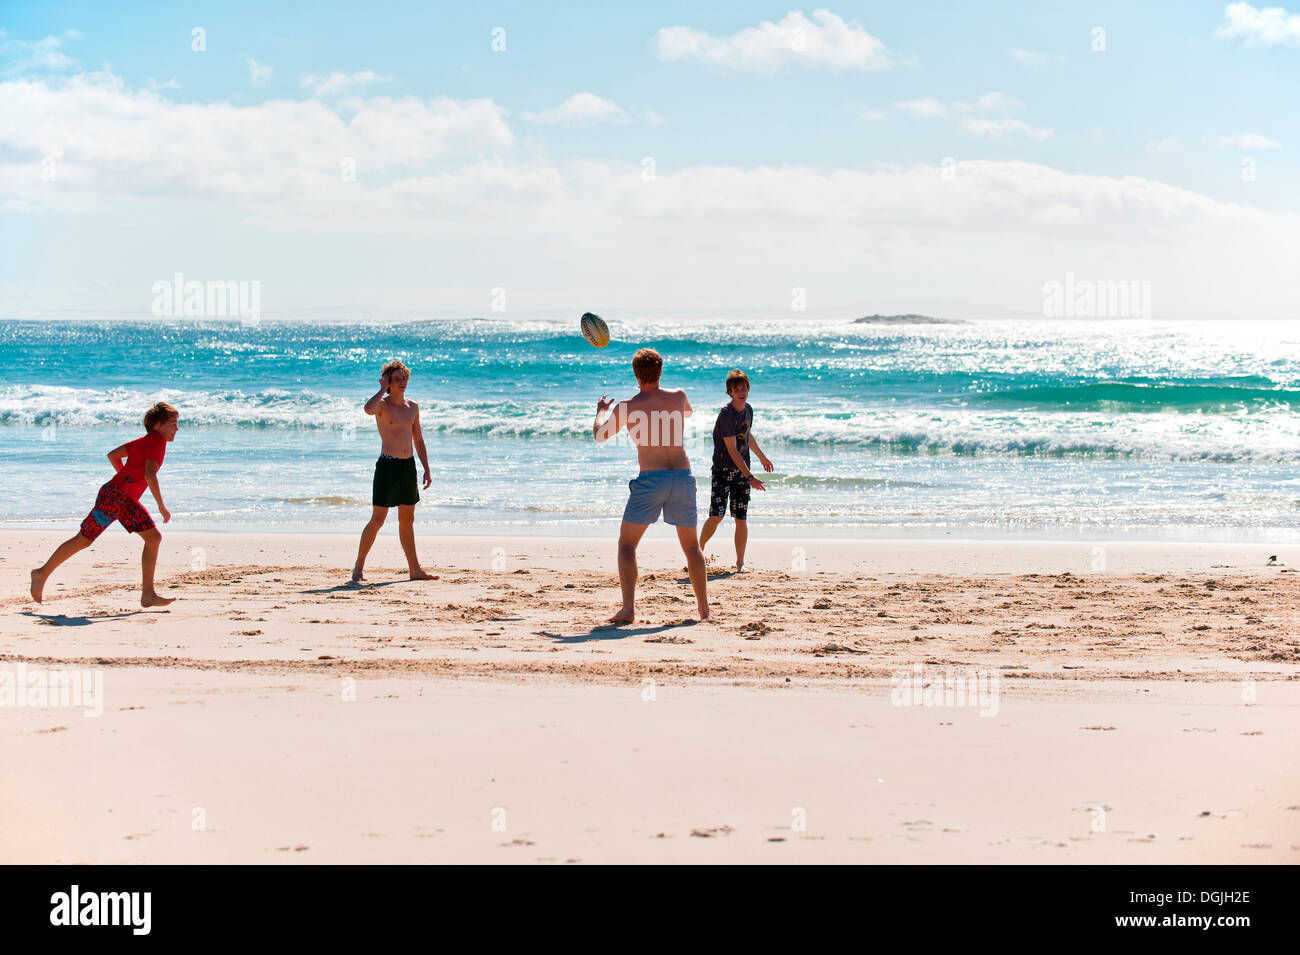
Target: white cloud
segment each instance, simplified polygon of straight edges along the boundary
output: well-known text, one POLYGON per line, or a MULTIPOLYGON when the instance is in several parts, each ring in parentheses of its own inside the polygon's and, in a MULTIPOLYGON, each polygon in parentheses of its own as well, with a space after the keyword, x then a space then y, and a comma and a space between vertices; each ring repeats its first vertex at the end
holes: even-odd
POLYGON ((1014 133, 1022 134, 1033 140, 1047 140, 1055 134, 1051 128, 1036 128, 1018 119, 1007 117, 994 118, 967 116, 962 118, 960 125, 961 131, 975 135, 998 138, 1014 133))
POLYGON ((863 110, 858 115, 858 119, 865 122, 872 122, 884 120, 886 115, 882 112, 877 110, 863 110))
MULTIPOLYGON (((37 41, 26 41, 10 38, 0 29, 0 62, 3 62, 2 75, 12 76, 33 72, 61 72, 77 69, 79 62, 62 52, 63 43, 61 37, 49 36, 37 41)), ((69 39, 80 39, 82 34, 70 29, 62 37, 69 39)))
MULTIPOLYGON (((376 288, 391 280, 393 260, 439 264, 411 282, 410 300, 482 309, 487 290, 504 282, 561 305, 580 287, 587 298, 651 310, 660 305, 703 309, 771 301, 786 309, 791 285, 807 286, 820 302, 944 295, 1039 310, 1042 283, 1065 274, 1152 281, 1164 316, 1187 310, 1266 314, 1300 298, 1300 276, 1288 262, 1300 240, 1300 216, 1230 203, 1142 178, 1080 175, 1025 162, 960 162, 945 176, 936 164, 871 168, 691 166, 662 170, 648 183, 639 161, 554 161, 516 156, 505 110, 490 100, 357 98, 333 108, 318 101, 273 100, 252 105, 176 103, 103 73, 0 83, 0 209, 32 216, 64 214, 88 235, 82 253, 72 248, 53 267, 68 285, 101 275, 102 251, 122 213, 155 228, 157 244, 130 248, 142 287, 174 270, 177 231, 224 224, 223 274, 256 276, 267 287, 287 279, 273 270, 291 267, 302 286, 357 288, 364 272, 376 288), (41 181, 42 157, 59 154, 57 182, 41 181), (338 164, 345 157, 356 159, 356 181, 341 181, 338 164), (317 236, 364 237, 323 251, 317 236), (879 277, 863 289, 863 262, 879 277), (266 260, 267 241, 283 253, 266 260)), ((959 119, 1000 119, 971 112, 959 119)))
POLYGON ((524 120, 535 123, 574 126, 603 122, 626 122, 627 118, 625 111, 612 101, 588 92, 582 92, 571 96, 561 104, 553 109, 539 112, 526 112, 521 114, 524 120))
POLYGON ((251 55, 241 55, 249 70, 249 78, 251 85, 262 86, 267 84, 273 75, 274 71, 272 67, 258 62, 251 55))
POLYGON ((1024 106, 1021 102, 1001 92, 988 92, 980 96, 974 104, 958 102, 947 105, 932 97, 894 103, 897 109, 922 118, 946 117, 956 113, 963 113, 958 128, 967 134, 996 138, 1017 134, 1039 141, 1051 138, 1054 134, 1053 129, 1033 127, 1021 120, 1014 118, 1010 114, 1024 106))
POLYGON ((662 125, 662 119, 654 110, 646 110, 642 115, 643 120, 649 125, 654 126, 662 125))
POLYGON ((1218 36, 1240 39, 1248 45, 1285 45, 1300 46, 1300 14, 1291 14, 1281 7, 1258 9, 1245 2, 1235 2, 1225 6, 1224 20, 1215 31, 1218 36))
POLYGON ((161 90, 172 89, 180 90, 181 86, 173 77, 161 82, 150 76, 147 82, 148 89, 156 92, 161 90))
POLYGON ((817 9, 810 20, 800 11, 792 11, 776 23, 765 21, 756 27, 749 27, 729 36, 715 36, 700 30, 680 25, 661 29, 655 34, 659 58, 665 61, 695 61, 722 68, 741 71, 769 72, 793 63, 810 63, 834 69, 885 70, 891 67, 890 53, 885 44, 854 22, 848 23, 827 9, 817 9))
POLYGON ((216 201, 276 203, 278 196, 299 194, 301 185, 337 181, 342 158, 354 159, 360 175, 389 174, 449 158, 466 159, 508 152, 514 141, 502 108, 488 100, 381 98, 348 100, 343 114, 317 101, 270 100, 256 105, 174 103, 149 90, 132 91, 110 73, 93 73, 67 78, 0 82, 0 157, 0 195, 11 208, 60 201, 79 207, 86 202, 165 196, 216 201), (58 191, 29 192, 29 167, 46 155, 61 156, 58 191))
POLYGON ((311 91, 316 98, 328 98, 346 94, 361 90, 372 83, 391 82, 391 77, 387 77, 370 70, 366 70, 349 74, 336 71, 326 74, 301 74, 300 79, 300 86, 311 91))
POLYGON ((933 117, 946 116, 950 113, 948 107, 932 97, 924 97, 915 100, 895 102, 895 108, 919 117, 933 117))
MULTIPOLYGON (((1194 224, 1202 214, 1247 218, 1252 214, 1173 187, 1141 180, 1073 175, 1028 163, 962 162, 955 182, 942 182, 936 167, 820 171, 798 167, 692 167, 661 175, 649 186, 641 179, 639 163, 579 162, 564 164, 514 158, 503 109, 489 100, 372 99, 355 101, 357 112, 349 120, 319 102, 274 100, 254 105, 174 103, 149 92, 126 90, 115 78, 90 74, 62 82, 0 82, 0 151, 4 193, 19 199, 43 188, 31 170, 51 143, 63 149, 66 190, 106 206, 131 199, 150 200, 174 186, 196 199, 220 204, 237 197, 259 205, 263 214, 311 212, 314 221, 331 222, 332 212, 310 199, 321 186, 336 187, 338 156, 374 152, 359 167, 384 174, 352 183, 376 209, 398 196, 423 197, 435 205, 394 210, 402 230, 413 224, 455 232, 456 225, 431 223, 426 215, 442 202, 469 209, 492 195, 525 198, 536 206, 564 210, 604 196, 608 209, 648 218, 774 216, 783 221, 862 223, 888 211, 891 221, 921 229, 959 225, 977 229, 1014 220, 1041 222, 1046 209, 1066 203, 1103 233, 1119 218, 1147 219, 1147 225, 1194 224), (249 142, 280 143, 280 149, 250 150, 249 142), (1004 208, 989 205, 989 195, 1004 195, 1004 208), (431 173, 428 160, 446 160, 444 169, 431 173)), ((385 231, 386 220, 336 221, 338 228, 385 231)))
POLYGON ((993 111, 1010 112, 1023 107, 1023 103, 1000 92, 990 92, 981 95, 974 106, 962 103, 954 104, 959 108, 965 111, 981 111, 986 112, 993 111))
POLYGON ((1280 148, 1280 143, 1267 137, 1257 134, 1240 134, 1232 136, 1222 137, 1219 141, 1219 148, 1232 147, 1242 149, 1273 149, 1280 148))

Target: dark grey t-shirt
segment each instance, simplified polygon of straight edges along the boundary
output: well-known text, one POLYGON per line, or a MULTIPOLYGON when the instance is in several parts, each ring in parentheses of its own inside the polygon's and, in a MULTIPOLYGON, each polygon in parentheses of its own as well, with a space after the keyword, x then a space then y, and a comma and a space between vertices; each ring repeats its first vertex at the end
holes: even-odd
POLYGON ((727 449, 723 438, 735 436, 738 453, 748 467, 750 461, 749 436, 753 418, 753 408, 747 403, 742 413, 736 411, 729 401, 720 411, 715 424, 713 435, 714 441, 713 470, 738 470, 727 449))

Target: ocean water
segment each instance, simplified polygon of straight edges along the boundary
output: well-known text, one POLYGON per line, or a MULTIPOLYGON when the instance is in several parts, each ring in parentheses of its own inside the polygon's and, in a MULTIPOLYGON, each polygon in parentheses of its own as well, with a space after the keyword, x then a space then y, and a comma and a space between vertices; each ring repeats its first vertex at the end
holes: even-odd
POLYGON ((386 360, 401 357, 413 370, 408 396, 419 403, 434 476, 417 513, 424 529, 492 533, 613 533, 637 466, 626 440, 597 445, 589 435, 597 398, 632 394, 631 355, 644 344, 665 354, 665 385, 685 387, 697 412, 687 440, 705 513, 713 424, 728 369, 742 367, 751 377, 755 436, 777 468, 751 502, 751 527, 777 536, 1136 536, 1179 539, 1300 541, 1300 326, 1275 322, 1016 321, 894 326, 798 321, 611 322, 612 344, 596 351, 581 336, 573 321, 497 320, 240 324, 236 321, 0 322, 0 524, 75 527, 111 470, 105 452, 141 433, 140 416, 153 400, 167 400, 181 409, 181 429, 160 477, 175 528, 354 530, 366 519, 378 436, 362 409, 386 360))

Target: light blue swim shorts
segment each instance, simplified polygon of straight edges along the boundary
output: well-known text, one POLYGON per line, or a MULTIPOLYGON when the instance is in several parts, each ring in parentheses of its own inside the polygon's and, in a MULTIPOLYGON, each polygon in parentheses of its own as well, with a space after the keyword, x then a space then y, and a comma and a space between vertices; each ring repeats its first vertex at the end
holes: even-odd
POLYGON ((650 524, 659 520, 661 510, 666 523, 676 526, 693 526, 697 523, 696 482, 689 469, 642 470, 637 478, 629 482, 630 495, 623 516, 624 521, 639 524, 650 524))

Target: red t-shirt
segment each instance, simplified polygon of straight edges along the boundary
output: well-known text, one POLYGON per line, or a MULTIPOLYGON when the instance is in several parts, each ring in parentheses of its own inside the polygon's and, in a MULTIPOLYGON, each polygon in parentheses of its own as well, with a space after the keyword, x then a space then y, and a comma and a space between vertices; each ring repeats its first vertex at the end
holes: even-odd
POLYGON ((161 466, 164 459, 166 444, 165 436, 156 431, 150 431, 148 434, 127 444, 127 458, 124 468, 111 480, 123 488, 125 492, 135 500, 139 501, 147 487, 145 479, 145 464, 147 460, 154 460, 161 466))

